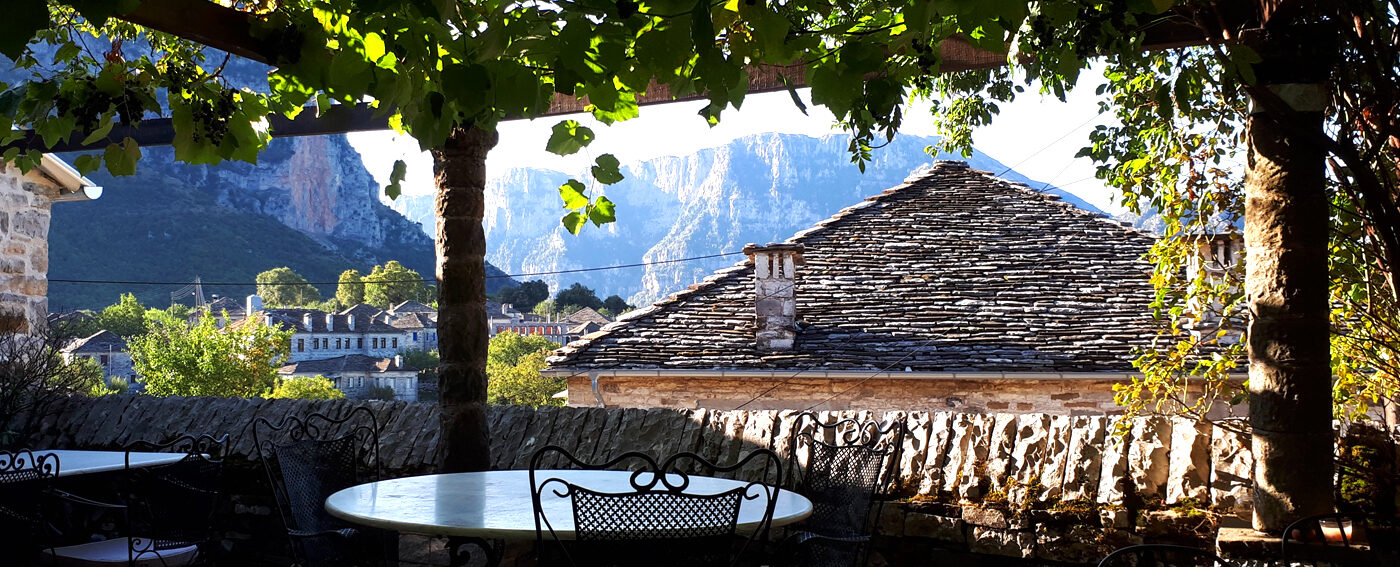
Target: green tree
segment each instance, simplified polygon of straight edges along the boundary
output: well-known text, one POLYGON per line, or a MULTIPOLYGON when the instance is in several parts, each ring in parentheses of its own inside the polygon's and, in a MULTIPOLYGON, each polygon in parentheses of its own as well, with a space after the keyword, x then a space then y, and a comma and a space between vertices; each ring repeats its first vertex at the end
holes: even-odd
POLYGON ((22 442, 43 420, 53 415, 59 402, 73 395, 88 395, 102 390, 101 370, 95 362, 85 359, 70 363, 64 360, 60 349, 77 336, 63 334, 61 329, 30 329, 22 314, 0 313, 0 449, 8 449, 22 442))
POLYGON ((279 378, 275 386, 265 397, 273 399, 342 399, 346 398, 345 394, 328 379, 320 375, 313 377, 279 378))
POLYGON ((157 325, 183 325, 188 324, 190 313, 190 308, 184 305, 176 303, 164 310, 154 309, 148 309, 143 316, 143 326, 148 329, 157 325))
POLYGON ((124 338, 130 338, 146 331, 145 322, 146 308, 137 300, 133 294, 123 293, 118 302, 105 308, 97 317, 98 327, 112 332, 124 338))
POLYGON ((438 367, 440 363, 440 356, 438 350, 408 350, 403 353, 404 363, 408 366, 419 369, 418 380, 420 384, 438 384, 438 367))
POLYGON ((584 286, 580 283, 574 283, 570 287, 560 290, 554 297, 554 303, 560 311, 571 312, 586 307, 596 309, 603 307, 604 303, 597 296, 594 290, 584 286))
POLYGON ((522 312, 530 312, 539 303, 549 298, 549 291, 548 286, 543 280, 534 280, 521 283, 520 287, 510 286, 501 289, 498 293, 498 299, 501 303, 510 304, 516 309, 522 312))
POLYGON ((390 386, 374 386, 367 389, 365 395, 365 399, 388 401, 392 401, 396 399, 396 395, 393 388, 390 386))
POLYGON ((288 358, 291 331, 269 327, 254 319, 249 319, 221 330, 216 326, 214 316, 203 316, 193 325, 157 325, 146 334, 129 339, 128 345, 136 372, 142 376, 147 394, 162 396, 195 396, 254 397, 263 395, 275 386, 277 378, 276 369, 288 358))
POLYGON ((614 294, 603 300, 601 312, 606 315, 614 317, 631 310, 635 309, 635 307, 627 303, 624 299, 619 296, 614 294))
POLYGON ((358 270, 350 269, 340 273, 335 299, 343 306, 348 307, 365 302, 365 288, 362 276, 358 270))
POLYGON ((303 277, 287 267, 280 267, 261 272, 256 276, 257 290, 258 295, 262 297, 266 305, 273 307, 299 307, 321 301, 320 292, 303 277))
POLYGON ((423 277, 417 272, 407 268, 397 261, 392 260, 381 266, 375 266, 370 274, 363 276, 365 303, 386 309, 396 304, 409 300, 420 300, 424 295, 423 277))
POLYGON ((538 406, 545 405, 563 405, 562 401, 551 396, 567 387, 566 380, 559 378, 544 378, 540 372, 546 365, 545 359, 549 352, 561 346, 540 336, 524 336, 508 331, 496 334, 491 340, 488 352, 487 370, 489 378, 488 397, 491 403, 538 406))

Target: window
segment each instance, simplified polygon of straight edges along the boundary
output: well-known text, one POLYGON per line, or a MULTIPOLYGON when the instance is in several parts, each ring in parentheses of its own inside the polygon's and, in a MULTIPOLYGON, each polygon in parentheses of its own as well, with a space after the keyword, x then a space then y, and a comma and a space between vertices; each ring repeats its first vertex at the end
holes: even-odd
POLYGON ((412 333, 412 340, 416 343, 419 339, 419 337, 417 332, 413 332, 415 333, 412 333))
POLYGON ((305 348, 305 339, 297 339, 297 352, 304 352, 305 348))
POLYGON ((336 342, 336 348, 339 349, 343 348, 342 343, 342 339, 337 337, 336 342))
POLYGON ((364 341, 363 337, 359 337, 357 340, 357 348, 362 349, 364 348, 364 341))
POLYGON ((398 348, 398 338, 396 337, 392 339, 392 347, 394 348, 398 348))
POLYGON ((364 385, 363 380, 364 382, 364 377, 357 377, 356 380, 357 383, 357 387, 361 387, 361 389, 364 385))

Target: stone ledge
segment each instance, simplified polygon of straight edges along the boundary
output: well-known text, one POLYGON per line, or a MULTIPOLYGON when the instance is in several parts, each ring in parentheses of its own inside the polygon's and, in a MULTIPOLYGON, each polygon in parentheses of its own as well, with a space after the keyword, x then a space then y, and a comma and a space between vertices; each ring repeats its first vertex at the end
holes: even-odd
POLYGON ((1255 559, 1270 560, 1279 558, 1281 546, 1281 537, 1274 536, 1245 527, 1221 527, 1218 532, 1216 543, 1216 548, 1221 556, 1228 559, 1243 559, 1250 560, 1255 559))

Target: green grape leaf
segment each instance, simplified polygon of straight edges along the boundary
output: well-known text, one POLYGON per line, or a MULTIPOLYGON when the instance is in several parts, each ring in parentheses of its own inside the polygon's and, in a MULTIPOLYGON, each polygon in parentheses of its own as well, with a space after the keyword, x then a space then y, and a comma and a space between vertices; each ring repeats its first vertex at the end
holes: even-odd
POLYGON ((102 157, 96 154, 85 154, 77 156, 71 164, 78 170, 81 175, 87 175, 97 170, 102 165, 102 157))
POLYGON ((559 187, 559 193, 565 209, 581 209, 589 205, 589 199, 584 193, 586 187, 580 182, 574 179, 570 179, 559 187))
POLYGON ((392 200, 396 200, 401 194, 401 183, 406 175, 406 163, 402 160, 396 160, 393 165, 390 177, 390 184, 385 187, 385 194, 392 200))
POLYGON ((104 159, 109 173, 116 176, 133 175, 136 170, 136 164, 142 156, 139 146, 132 138, 126 136, 120 144, 116 143, 109 144, 104 151, 104 159))
POLYGON ((615 204, 604 196, 600 196, 592 207, 589 208, 588 215, 589 220, 596 226, 600 226, 603 224, 615 222, 616 218, 615 213, 615 204))
POLYGON ((571 233, 575 235, 579 234, 585 220, 585 216, 576 210, 565 215, 561 220, 562 225, 571 233))
POLYGON ((572 120, 565 120, 558 123, 553 127, 551 135, 546 145, 547 151, 559 155, 569 155, 577 152, 591 143, 594 138, 594 134, 591 129, 587 128, 572 120))
POLYGON ((619 161, 611 154, 602 154, 595 161, 596 165, 592 166, 591 171, 593 178, 600 183, 606 185, 610 185, 622 181, 624 177, 619 168, 620 166, 619 161))

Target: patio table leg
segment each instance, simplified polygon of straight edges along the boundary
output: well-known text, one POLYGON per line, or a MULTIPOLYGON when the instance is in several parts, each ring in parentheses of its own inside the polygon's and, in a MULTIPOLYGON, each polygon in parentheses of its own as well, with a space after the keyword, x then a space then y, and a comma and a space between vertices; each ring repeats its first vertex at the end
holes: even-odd
POLYGON ((498 567, 501 562, 504 549, 504 541, 473 537, 448 537, 447 547, 451 567, 498 567))

